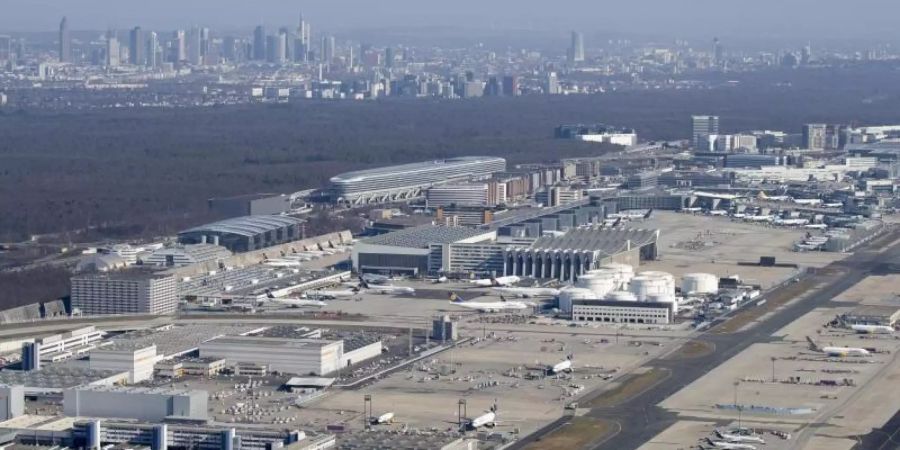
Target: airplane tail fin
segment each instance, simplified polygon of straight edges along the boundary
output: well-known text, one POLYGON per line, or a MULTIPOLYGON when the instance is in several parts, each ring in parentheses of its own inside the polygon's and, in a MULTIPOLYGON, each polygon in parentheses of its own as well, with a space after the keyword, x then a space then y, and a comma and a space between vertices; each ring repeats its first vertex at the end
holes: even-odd
POLYGON ((507 302, 507 300, 502 294, 500 297, 501 302, 507 302))
POLYGON ((645 214, 644 219, 649 219, 651 216, 653 212, 653 208, 649 209, 647 213, 645 214))
POLYGON ((820 348, 813 339, 806 335, 806 339, 808 343, 809 349, 813 351, 820 351, 820 348))
POLYGON ((449 299, 451 303, 461 303, 465 301, 454 292, 449 292, 449 299))
POLYGON ((272 293, 270 289, 266 289, 265 291, 267 298, 272 299, 276 297, 272 294, 272 293))
POLYGON ((491 285, 497 287, 495 286, 500 286, 500 284, 495 277, 491 276, 490 279, 491 285))
POLYGON ((498 402, 496 398, 490 409, 491 412, 497 413, 499 410, 498 402))

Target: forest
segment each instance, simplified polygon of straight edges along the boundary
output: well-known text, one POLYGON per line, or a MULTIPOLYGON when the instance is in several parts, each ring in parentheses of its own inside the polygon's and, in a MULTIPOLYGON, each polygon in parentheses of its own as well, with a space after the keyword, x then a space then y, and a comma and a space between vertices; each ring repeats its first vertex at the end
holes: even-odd
POLYGON ((0 109, 0 242, 16 242, 34 234, 82 230, 75 240, 169 235, 209 219, 205 201, 211 197, 256 192, 287 192, 325 186, 331 175, 354 169, 460 155, 500 155, 512 163, 545 161, 599 153, 603 148, 588 144, 551 138, 557 124, 599 122, 636 128, 642 140, 683 139, 690 135, 690 114, 720 114, 723 132, 757 129, 778 129, 797 133, 805 122, 879 123, 900 121, 900 72, 890 67, 847 68, 768 72, 759 74, 727 74, 734 80, 712 89, 613 92, 588 96, 535 96, 444 101, 423 99, 363 101, 301 101, 280 105, 253 105, 188 109, 128 109, 72 113, 52 113, 30 110, 0 109))

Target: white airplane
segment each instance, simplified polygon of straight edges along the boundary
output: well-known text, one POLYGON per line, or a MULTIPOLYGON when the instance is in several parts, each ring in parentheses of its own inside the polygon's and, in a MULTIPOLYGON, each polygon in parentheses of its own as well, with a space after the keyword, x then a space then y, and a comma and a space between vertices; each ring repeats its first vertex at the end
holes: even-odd
POLYGON ((811 206, 820 205, 824 202, 820 199, 793 199, 793 202, 802 205, 807 205, 811 206))
POLYGON ((327 305, 324 302, 316 300, 312 300, 301 298, 293 298, 289 297, 277 298, 267 289, 266 294, 269 302, 291 307, 295 308, 304 307, 323 307, 327 305))
POLYGON ((488 313, 505 311, 506 310, 522 310, 530 308, 530 305, 523 302, 514 301, 512 302, 508 301, 503 297, 501 295, 501 301, 497 302, 479 302, 467 301, 463 299, 456 294, 451 292, 449 296, 451 303, 462 307, 488 313))
POLYGON ((521 280, 520 277, 513 275, 509 276, 506 276, 494 278, 471 280, 470 283, 476 286, 482 287, 501 286, 509 286, 519 282, 521 280))
POLYGON ((827 225, 825 224, 806 224, 808 225, 804 225, 804 228, 810 229, 814 229, 823 230, 827 229, 827 225))
POLYGON ((833 203, 824 203, 820 206, 827 208, 841 208, 845 205, 843 203, 835 202, 833 203))
POLYGON ((758 216, 748 216, 744 217, 744 221, 745 220, 753 222, 770 222, 773 220, 773 216, 769 215, 762 215, 758 216))
POLYGON ((785 226, 804 226, 809 224, 809 219, 776 219, 772 222, 776 225, 785 226))
POLYGON ((297 260, 293 259, 269 259, 264 262, 265 265, 271 267, 284 268, 301 267, 301 262, 297 260))
POLYGON ((384 284, 392 280, 392 278, 384 275, 376 274, 364 273, 366 274, 362 274, 360 278, 367 283, 372 284, 384 284))
POLYGON ((880 325, 864 325, 859 324, 855 325, 851 325, 850 328, 854 331, 861 334, 892 334, 896 331, 893 327, 880 325))
POLYGON ((482 427, 493 428, 496 426, 498 406, 497 408, 496 402, 488 411, 481 415, 469 420, 464 424, 467 429, 472 430, 476 430, 482 427))
POLYGON ((729 213, 727 211, 723 210, 711 210, 707 213, 711 216, 725 216, 729 213))
POLYGON ((758 448, 750 444, 738 443, 734 443, 723 441, 714 441, 710 439, 707 439, 708 443, 714 447, 729 450, 755 450, 758 448))
POLYGON ((305 296, 314 298, 323 299, 329 299, 348 298, 356 296, 359 292, 359 288, 352 288, 354 289, 338 290, 320 290, 306 291, 304 294, 305 296))
POLYGON ((365 279, 361 278, 360 281, 360 286, 368 292, 370 293, 390 295, 407 294, 414 294, 416 289, 409 287, 386 285, 377 285, 373 286, 368 283, 365 279))
POLYGON ((371 424, 375 425, 388 424, 392 423, 395 416, 394 412, 388 412, 376 417, 370 419, 371 424))
POLYGON ((560 294, 560 289, 541 287, 494 287, 493 291, 504 294, 522 298, 541 297, 554 297, 560 294))
POLYGON ((735 434, 724 432, 716 428, 715 432, 718 437, 728 442, 733 443, 750 443, 765 444, 765 440, 758 436, 754 435, 745 435, 735 434))
POLYGON ((549 374, 570 373, 574 370, 573 367, 573 355, 568 355, 566 359, 551 366, 546 367, 549 374))
POLYGON ((837 356, 839 357, 856 356, 860 357, 865 356, 869 356, 871 353, 867 350, 862 348, 842 347, 829 346, 821 347, 807 335, 807 339, 810 350, 826 354, 829 356, 837 356))

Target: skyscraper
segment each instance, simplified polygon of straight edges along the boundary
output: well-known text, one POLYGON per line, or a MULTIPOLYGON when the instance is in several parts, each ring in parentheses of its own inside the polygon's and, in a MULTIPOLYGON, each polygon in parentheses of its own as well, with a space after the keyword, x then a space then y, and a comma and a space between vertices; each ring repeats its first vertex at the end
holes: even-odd
POLYGON ((266 47, 266 40, 267 38, 265 29, 261 24, 255 28, 254 32, 253 49, 253 59, 259 61, 265 61, 267 56, 266 47))
POLYGON ((556 95, 561 93, 561 90, 559 86, 559 83, 556 72, 550 72, 547 76, 545 83, 544 90, 546 94, 556 95))
POLYGON ((176 30, 174 33, 172 45, 172 55, 173 61, 171 62, 178 63, 187 60, 186 41, 185 34, 184 30, 176 30))
POLYGON ((520 88, 519 87, 519 78, 515 75, 508 75, 503 77, 502 86, 502 92, 504 96, 518 96, 520 88))
POLYGON ((393 47, 387 47, 385 50, 385 67, 390 68, 394 67, 395 53, 393 47))
POLYGON ((583 34, 579 32, 573 31, 571 34, 571 42, 568 54, 568 58, 570 63, 582 62, 585 60, 584 41, 583 34))
POLYGON ((719 135, 719 117, 710 115, 696 115, 692 117, 692 139, 694 150, 708 150, 708 139, 710 135, 719 135))
POLYGON ((59 26, 59 61, 62 63, 68 63, 72 62, 71 38, 66 17, 63 17, 59 26))
POLYGON ((117 32, 114 30, 110 30, 107 32, 106 53, 106 67, 117 67, 120 63, 120 48, 117 36, 117 32))
POLYGON ((200 28, 200 51, 201 63, 204 64, 208 63, 207 58, 210 54, 211 49, 210 30, 208 27, 200 28))
POLYGON ((12 38, 7 35, 0 35, 0 64, 5 64, 8 62, 13 60, 13 51, 12 38))
POLYGON ((336 43, 335 36, 323 36, 322 41, 322 48, 321 52, 322 56, 322 61, 326 64, 332 64, 335 57, 336 51, 336 43))
POLYGON ((308 55, 310 51, 311 37, 311 29, 309 24, 304 19, 302 12, 300 13, 299 24, 297 30, 297 43, 295 46, 295 60, 299 62, 308 62, 308 55))
POLYGON ((826 146, 827 124, 807 124, 803 126, 802 139, 803 148, 811 150, 825 150, 826 146))
POLYGON ((133 65, 143 65, 146 63, 145 52, 145 45, 144 35, 141 27, 137 26, 132 29, 130 33, 129 48, 129 62, 133 65))
POLYGON ((716 65, 721 65, 724 61, 724 50, 721 42, 717 36, 713 41, 713 60, 716 65))
POLYGON ((188 35, 187 46, 187 59, 190 64, 197 66, 202 65, 203 60, 202 56, 202 33, 200 28, 195 26, 196 27, 192 27, 188 35))
POLYGON ((146 66, 149 67, 154 68, 159 66, 159 58, 158 53, 160 48, 158 34, 151 31, 148 36, 146 43, 146 66))

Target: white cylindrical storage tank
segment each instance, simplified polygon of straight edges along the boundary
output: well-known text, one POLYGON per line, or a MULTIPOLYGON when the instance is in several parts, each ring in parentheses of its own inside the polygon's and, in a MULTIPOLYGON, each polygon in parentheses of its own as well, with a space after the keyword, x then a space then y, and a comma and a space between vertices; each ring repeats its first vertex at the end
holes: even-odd
POLYGON ((603 299, 612 301, 633 302, 637 302, 637 297, 632 292, 626 291, 612 291, 603 299))
POLYGON ((718 278, 716 275, 707 273, 691 273, 683 275, 681 288, 682 290, 682 296, 691 293, 705 294, 716 293, 718 290, 718 278))
POLYGON ((653 296, 657 297, 670 296, 674 296, 674 288, 667 278, 656 276, 638 275, 632 279, 628 290, 633 293, 639 301, 646 301, 653 296))
POLYGON ((631 265, 619 263, 610 263, 600 267, 599 270, 610 270, 616 272, 620 282, 619 289, 626 289, 628 284, 634 276, 634 270, 631 265))
POLYGON ((580 276, 576 283, 576 287, 587 289, 591 291, 595 294, 595 298, 599 299, 604 297, 608 293, 618 288, 618 281, 617 274, 610 272, 590 272, 580 276))
POLYGON ((639 273, 639 276, 648 277, 656 279, 663 280, 666 285, 664 293, 673 296, 675 295, 675 290, 676 286, 675 277, 669 273, 665 272, 657 271, 646 271, 639 273))
POLYGON ((590 299, 598 299, 592 290, 576 287, 568 286, 561 289, 558 299, 559 308, 562 313, 569 314, 572 312, 572 304, 573 300, 590 299))

